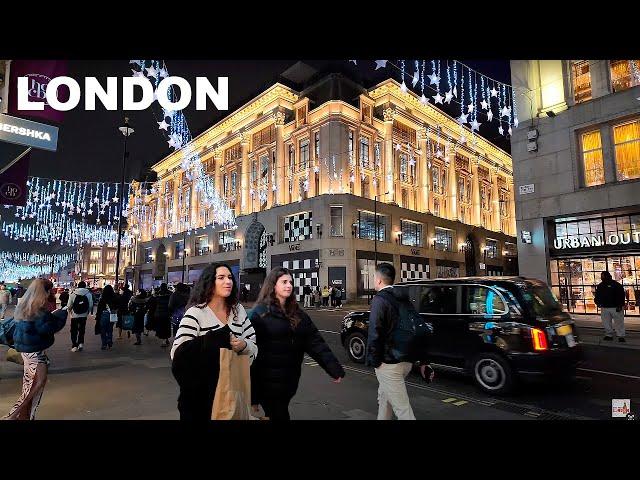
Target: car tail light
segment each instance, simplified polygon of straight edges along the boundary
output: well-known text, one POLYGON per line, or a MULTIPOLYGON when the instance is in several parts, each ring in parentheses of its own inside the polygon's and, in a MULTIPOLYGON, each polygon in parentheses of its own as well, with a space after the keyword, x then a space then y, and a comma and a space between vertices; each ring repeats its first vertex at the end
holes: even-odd
POLYGON ((534 350, 539 351, 547 350, 548 346, 547 339, 544 331, 533 327, 531 331, 534 350))

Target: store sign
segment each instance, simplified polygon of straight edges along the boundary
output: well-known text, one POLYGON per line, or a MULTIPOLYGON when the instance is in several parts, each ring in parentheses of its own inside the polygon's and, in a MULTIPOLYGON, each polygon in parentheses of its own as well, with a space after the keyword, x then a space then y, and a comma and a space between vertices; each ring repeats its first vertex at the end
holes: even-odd
POLYGON ((526 184, 528 185, 523 185, 519 186, 519 194, 522 195, 530 194, 535 192, 535 189, 534 184, 526 184))
POLYGON ((292 251, 299 251, 301 247, 302 246, 298 243, 299 244, 293 244, 289 245, 289 250, 292 251))
POLYGON ((486 268, 486 264, 484 263, 479 263, 479 269, 481 270, 485 270, 486 268))
POLYGON ((329 249, 329 255, 332 256, 338 256, 342 257, 345 256, 345 250, 343 249, 329 249))
POLYGON ((529 231, 522 230, 521 233, 521 239, 524 244, 531 244, 532 242, 531 232, 529 231))
POLYGON ((58 132, 58 128, 48 125, 2 114, 0 114, 0 141, 2 141, 29 146, 45 150, 56 151, 57 147, 58 132))
POLYGON ((411 254, 414 255, 420 255, 421 253, 419 249, 412 248, 411 250, 411 254))
POLYGON ((614 233, 607 235, 593 235, 568 238, 556 238, 554 241, 554 248, 559 250, 564 249, 572 249, 598 247, 609 245, 613 246, 622 245, 628 245, 632 243, 640 244, 640 232, 634 232, 632 233, 614 233))

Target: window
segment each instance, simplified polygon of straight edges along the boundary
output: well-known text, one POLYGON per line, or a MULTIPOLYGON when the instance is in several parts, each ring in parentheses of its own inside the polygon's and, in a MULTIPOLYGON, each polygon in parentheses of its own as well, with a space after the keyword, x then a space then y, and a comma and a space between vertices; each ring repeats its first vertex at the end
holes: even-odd
POLYGON ((486 241, 486 245, 485 249, 486 253, 486 258, 490 258, 493 259, 498 258, 498 241, 493 239, 488 239, 487 237, 486 241))
POLYGON ((405 182, 409 182, 408 165, 408 158, 406 154, 400 154, 400 173, 401 181, 405 182))
POLYGON ((102 268, 101 269, 102 259, 101 250, 90 250, 90 258, 89 273, 97 273, 101 272, 102 268))
POLYGON ((267 180, 268 176, 269 162, 269 157, 268 155, 264 155, 260 157, 261 169, 261 179, 265 184, 269 182, 267 180))
POLYGON ((437 265, 436 278, 459 278, 459 267, 450 266, 446 265, 437 265))
POLYGON ((152 247, 145 247, 144 250, 144 261, 145 263, 149 263, 153 261, 152 254, 152 247))
POLYGON ((251 163, 251 175, 250 180, 252 183, 255 182, 257 178, 258 162, 257 160, 253 160, 251 163))
POLYGON ((304 170, 308 169, 309 163, 309 140, 305 140, 300 143, 300 160, 299 169, 304 170))
POLYGON ((453 232, 452 230, 436 227, 435 230, 435 238, 436 240, 435 245, 435 249, 441 251, 452 251, 453 239, 453 232))
POLYGON ((612 86, 613 93, 624 90, 640 84, 640 60, 610 60, 610 66, 612 86))
POLYGON ((370 191, 370 186, 369 177, 365 175, 361 182, 362 194, 363 197, 367 198, 371 198, 370 191))
POLYGON ((237 192, 237 173, 235 170, 231 172, 231 195, 235 197, 237 192))
POLYGON ((254 150, 258 148, 263 145, 269 144, 275 141, 275 125, 273 124, 267 127, 266 127, 253 135, 253 148, 254 150))
POLYGON ((174 258, 182 258, 182 257, 184 250, 184 240, 182 240, 174 242, 175 248, 174 246, 174 251, 175 253, 174 258))
POLYGON ((116 251, 114 250, 108 250, 107 253, 107 261, 115 261, 116 259, 116 251))
POLYGON ((635 120, 620 125, 614 126, 614 138, 617 180, 623 180, 640 178, 640 120, 635 120))
POLYGON ((506 306, 499 295, 489 288, 478 286, 465 286, 463 289, 462 314, 490 315, 499 315, 506 314, 508 310, 506 306))
POLYGON ((198 256, 208 254, 209 252, 208 235, 205 235, 197 237, 196 242, 196 251, 198 256))
POLYGON ((225 164, 234 162, 242 157, 242 148, 240 143, 238 143, 233 146, 225 150, 225 164))
POLYGON ((393 137, 394 143, 399 143, 403 145, 409 143, 416 146, 416 131, 412 128, 399 122, 394 120, 393 127, 393 137))
POLYGON ((366 168, 369 168, 369 141, 367 137, 360 137, 360 165, 366 168))
POLYGON ((224 252, 231 251, 236 249, 235 230, 226 230, 218 233, 218 246, 219 252, 224 252))
MULTIPOLYGON (((358 211, 358 220, 357 224, 358 230, 358 238, 373 240, 376 238, 376 217, 373 212, 358 211)), ((377 240, 382 242, 386 241, 386 217, 377 213, 377 240)))
POLYGON ((330 236, 335 237, 343 237, 343 206, 330 206, 330 236))
POLYGON ((440 213, 440 200, 438 199, 434 199, 434 210, 433 212, 435 216, 441 216, 440 213))
POLYGON ((512 257, 518 256, 517 255, 517 245, 513 243, 507 242, 505 242, 504 246, 505 252, 505 256, 512 257))
POLYGON ((401 200, 401 206, 404 208, 409 208, 408 201, 408 193, 406 189, 402 189, 401 200))
POLYGON ((115 274, 115 259, 113 263, 107 263, 106 265, 106 269, 105 274, 108 275, 115 274))
POLYGON ((458 311, 458 296, 459 286, 431 286, 420 288, 418 295, 416 299, 416 303, 419 307, 419 312, 429 314, 456 314, 458 311))
POLYGON ((603 155, 600 131, 596 130, 582 134, 582 148, 583 156, 584 182, 587 187, 604 184, 605 181, 604 176, 603 155))
POLYGON ((574 61, 572 65, 573 89, 575 102, 578 103, 592 99, 590 69, 588 60, 583 60, 581 61, 574 61))
POLYGON ((317 160, 320 156, 320 137, 319 132, 315 132, 314 136, 314 140, 315 146, 314 145, 315 151, 315 155, 317 160))
POLYGON ((423 227, 421 223, 414 222, 406 220, 401 220, 402 245, 421 247, 423 244, 422 237, 423 239, 423 227))

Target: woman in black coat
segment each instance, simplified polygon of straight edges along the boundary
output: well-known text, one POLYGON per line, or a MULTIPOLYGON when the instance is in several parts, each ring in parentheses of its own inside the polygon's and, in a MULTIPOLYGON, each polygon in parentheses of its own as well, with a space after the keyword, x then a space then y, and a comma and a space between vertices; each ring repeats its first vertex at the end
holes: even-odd
POLYGON ((133 345, 141 345, 141 335, 144 330, 144 317, 148 309, 148 300, 146 291, 142 288, 138 288, 138 294, 132 297, 131 298, 128 305, 128 312, 134 316, 134 323, 132 331, 136 336, 136 341, 133 345))
POLYGON ((164 348, 169 347, 169 338, 171 334, 171 331, 168 306, 171 293, 168 288, 166 283, 162 283, 159 292, 149 300, 149 316, 153 321, 153 327, 156 332, 157 337, 166 341, 160 346, 164 348))
POLYGON ((168 307, 174 338, 176 335, 180 321, 184 315, 190 294, 189 286, 179 282, 175 287, 175 291, 170 296, 168 307))
POLYGON ((263 407, 266 416, 273 420, 290 420, 288 405, 297 391, 304 354, 308 353, 338 384, 346 373, 309 317, 299 306, 293 294, 293 279, 291 273, 285 268, 277 267, 272 270, 266 278, 250 319, 255 331, 259 354, 251 367, 251 380, 252 402, 255 410, 259 404, 263 407))
POLYGON ((101 350, 111 349, 113 345, 113 328, 114 324, 110 320, 110 314, 116 314, 119 304, 119 297, 114 291, 112 285, 106 285, 103 290, 102 294, 98 303, 95 319, 96 319, 96 334, 100 333, 102 345, 101 350))

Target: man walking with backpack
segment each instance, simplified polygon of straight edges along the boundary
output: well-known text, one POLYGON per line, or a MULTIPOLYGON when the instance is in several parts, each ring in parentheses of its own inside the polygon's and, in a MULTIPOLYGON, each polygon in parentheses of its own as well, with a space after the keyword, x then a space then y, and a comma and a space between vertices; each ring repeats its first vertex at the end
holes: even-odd
POLYGON ((82 351, 84 347, 84 339, 87 317, 93 306, 93 300, 91 292, 87 289, 85 281, 80 281, 77 288, 70 294, 67 306, 68 306, 71 313, 71 338, 72 346, 71 351, 74 352, 82 351))
POLYGON ((398 292, 394 292, 395 268, 390 263, 379 263, 376 268, 374 276, 374 287, 377 293, 372 299, 368 334, 367 357, 367 365, 373 366, 379 382, 378 397, 378 420, 391 420, 393 412, 399 420, 415 420, 405 384, 405 377, 411 372, 413 360, 421 360, 421 375, 429 383, 433 378, 433 370, 420 358, 421 354, 416 348, 415 342, 425 336, 429 327, 420 317, 407 297, 403 297, 403 289, 397 288, 398 292))

